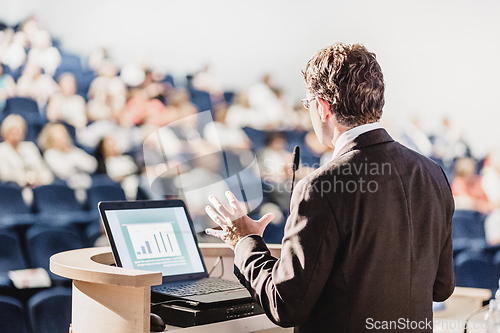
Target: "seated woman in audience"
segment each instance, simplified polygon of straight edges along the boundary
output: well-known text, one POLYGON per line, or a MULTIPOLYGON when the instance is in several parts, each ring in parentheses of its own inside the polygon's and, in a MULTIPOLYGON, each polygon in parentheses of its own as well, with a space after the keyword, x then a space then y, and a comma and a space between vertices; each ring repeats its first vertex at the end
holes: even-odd
POLYGON ((1 125, 0 129, 4 142, 0 143, 0 180, 4 182, 12 182, 17 184, 21 187, 34 187, 40 185, 45 185, 51 183, 54 178, 52 173, 47 166, 36 145, 32 142, 24 140, 27 128, 25 120, 19 115, 11 114, 4 119, 1 125))
POLYGON ((473 210, 488 214, 491 211, 492 207, 481 185, 481 180, 476 171, 476 163, 470 158, 460 158, 455 163, 454 171, 455 175, 451 185, 452 192, 455 200, 455 208, 458 210, 473 210))
POLYGON ((489 155, 481 172, 482 180, 482 186, 490 202, 491 202, 497 207, 495 208, 500 208, 500 150, 498 147, 496 150, 492 151, 489 155))
POLYGON ((94 157, 88 154, 81 149, 74 146, 68 133, 64 125, 56 123, 49 123, 43 129, 39 137, 39 145, 44 153, 45 160, 55 175, 61 179, 66 181, 69 186, 74 189, 84 189, 90 187, 92 182, 90 174, 94 173, 97 167, 97 162, 94 157))
POLYGON ((228 125, 226 122, 227 106, 224 104, 219 104, 215 111, 214 122, 208 123, 203 130, 203 134, 204 138, 216 147, 220 146, 223 149, 234 148, 249 149, 251 145, 251 141, 246 134, 241 128, 228 125))
POLYGON ((269 132, 266 141, 266 147, 265 147, 257 153, 257 159, 261 176, 265 185, 266 185, 271 189, 270 194, 271 200, 275 203, 282 209, 288 209, 290 197, 289 192, 289 188, 291 177, 292 154, 286 150, 287 142, 282 132, 269 132))
POLYGON ((36 65, 42 68, 45 73, 53 76, 61 62, 61 55, 58 49, 52 46, 52 40, 50 35, 47 31, 43 30, 37 30, 32 37, 31 44, 31 48, 28 54, 28 62, 36 65))
POLYGON ((37 103, 40 109, 45 109, 45 108, 50 97, 59 90, 57 83, 53 80, 51 76, 47 74, 42 74, 41 70, 37 65, 27 64, 23 72, 22 76, 18 79, 17 83, 16 96, 34 99, 37 103))
POLYGON ((125 122, 130 124, 139 125, 143 123, 147 117, 151 116, 156 117, 159 119, 166 116, 169 112, 163 103, 156 99, 150 99, 148 95, 147 91, 139 88, 134 88, 130 94, 130 98, 127 102, 122 112, 121 116, 125 121, 125 122))
POLYGON ((107 136, 98 143, 95 155, 98 164, 96 174, 106 174, 113 180, 120 183, 125 192, 127 198, 134 199, 137 192, 137 188, 139 184, 138 169, 132 157, 123 154, 117 147, 115 139, 111 136, 107 136))
POLYGON ((59 78, 59 84, 60 92, 56 93, 50 98, 47 110, 47 119, 52 122, 59 121, 63 121, 73 126, 78 130, 82 129, 87 125, 86 108, 86 103, 84 98, 76 94, 77 88, 76 81, 72 73, 64 73, 59 78))
POLYGON ((126 102, 126 96, 127 90, 124 83, 117 75, 118 71, 115 64, 110 59, 105 59, 100 62, 98 70, 98 77, 93 80, 90 86, 88 94, 89 101, 90 100, 94 99, 99 92, 104 92, 110 96, 113 108, 119 109, 123 108, 126 102))

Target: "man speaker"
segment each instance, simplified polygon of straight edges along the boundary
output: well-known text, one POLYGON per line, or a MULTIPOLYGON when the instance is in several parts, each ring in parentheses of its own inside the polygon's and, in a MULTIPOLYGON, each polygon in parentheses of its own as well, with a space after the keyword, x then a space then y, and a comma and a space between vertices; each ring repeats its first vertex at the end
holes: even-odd
POLYGON ((226 193, 231 208, 224 207, 216 197, 209 197, 216 210, 207 206, 207 213, 223 230, 208 229, 207 233, 221 238, 235 250, 235 273, 273 322, 284 327, 295 326, 295 332, 362 332, 382 329, 387 332, 419 331, 432 333, 432 301, 445 301, 454 291, 451 226, 454 206, 449 184, 441 168, 432 161, 394 141, 379 122, 384 104, 384 79, 376 57, 361 44, 337 43, 315 53, 303 71, 307 98, 302 101, 309 110, 314 129, 321 143, 335 149, 332 160, 298 182, 291 201, 291 213, 286 223, 280 259, 272 257, 262 238, 264 229, 274 216, 269 213, 256 222, 249 218, 232 193, 226 193))

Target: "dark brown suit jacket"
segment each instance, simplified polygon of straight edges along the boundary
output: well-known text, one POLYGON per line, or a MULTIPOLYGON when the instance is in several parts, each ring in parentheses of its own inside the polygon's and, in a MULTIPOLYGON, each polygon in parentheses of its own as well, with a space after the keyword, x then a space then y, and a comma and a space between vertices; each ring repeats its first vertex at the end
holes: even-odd
POLYGON ((418 324, 423 329, 411 331, 432 332, 432 301, 443 301, 451 295, 455 287, 452 253, 451 225, 454 206, 449 184, 440 167, 432 161, 394 141, 383 128, 361 134, 342 149, 337 157, 299 182, 292 196, 291 212, 286 224, 280 259, 272 257, 262 238, 258 236, 250 236, 241 241, 235 254, 235 274, 262 306, 270 319, 278 325, 287 327, 295 326, 295 332, 373 332, 378 326, 392 328, 383 332, 401 332, 418 324))

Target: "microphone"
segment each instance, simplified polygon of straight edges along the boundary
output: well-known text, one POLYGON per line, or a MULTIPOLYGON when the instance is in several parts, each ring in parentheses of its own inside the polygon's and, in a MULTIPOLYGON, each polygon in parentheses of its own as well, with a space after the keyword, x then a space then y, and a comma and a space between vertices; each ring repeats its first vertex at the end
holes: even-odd
POLYGON ((293 153, 292 174, 293 173, 292 177, 292 181, 290 198, 292 197, 294 185, 295 177, 295 173, 298 168, 299 168, 300 156, 300 150, 299 146, 296 145, 294 148, 293 153))

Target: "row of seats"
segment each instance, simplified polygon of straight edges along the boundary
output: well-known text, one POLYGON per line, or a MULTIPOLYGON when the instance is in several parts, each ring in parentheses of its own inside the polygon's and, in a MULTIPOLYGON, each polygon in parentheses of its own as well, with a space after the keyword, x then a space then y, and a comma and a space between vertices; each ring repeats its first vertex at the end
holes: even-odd
POLYGON ((48 272, 51 279, 57 284, 63 284, 66 279, 58 276, 49 271, 49 260, 52 255, 60 252, 82 248, 87 245, 83 240, 77 229, 65 226, 54 226, 41 224, 31 226, 24 232, 20 232, 11 228, 0 228, 0 275, 1 287, 8 288, 12 286, 7 276, 8 271, 31 268, 43 268, 48 272))
POLYGON ((498 289, 500 276, 500 251, 495 254, 486 251, 464 251, 454 257, 455 274, 456 280, 456 285, 462 287, 467 287, 484 288, 492 290, 493 294, 498 289))
POLYGON ((494 292, 498 287, 498 281, 500 277, 500 246, 489 246, 486 241, 484 223, 485 219, 485 215, 476 211, 462 210, 455 210, 453 218, 452 232, 456 286, 483 288, 490 289, 494 292))
POLYGON ((97 207, 99 201, 126 200, 125 191, 117 184, 108 183, 93 186, 87 190, 87 200, 85 204, 80 203, 76 198, 74 190, 65 185, 47 185, 33 188, 33 203, 30 208, 23 199, 21 189, 15 186, 7 185, 0 185, 0 209, 2 213, 0 217, 0 226, 13 228, 19 231, 23 231, 33 225, 47 225, 74 228, 79 229, 84 245, 91 246, 101 233, 100 220, 97 207))
POLYGON ((71 307, 72 309, 71 288, 58 287, 56 288, 40 291, 29 299, 26 306, 16 298, 0 295, 0 332, 11 333, 67 333, 71 320, 71 307))
MULTIPOLYGON (((455 210, 453 218, 452 232, 454 255, 456 255, 463 251, 471 250, 478 251, 490 248, 486 241, 484 224, 486 216, 476 211, 466 210, 455 210)), ((495 247, 489 252, 494 252, 498 249, 495 247)))

